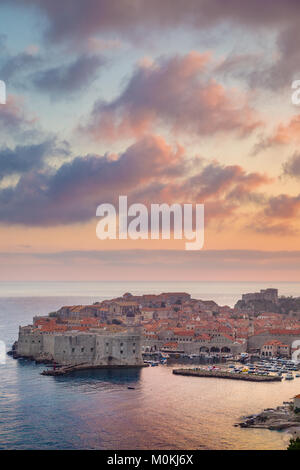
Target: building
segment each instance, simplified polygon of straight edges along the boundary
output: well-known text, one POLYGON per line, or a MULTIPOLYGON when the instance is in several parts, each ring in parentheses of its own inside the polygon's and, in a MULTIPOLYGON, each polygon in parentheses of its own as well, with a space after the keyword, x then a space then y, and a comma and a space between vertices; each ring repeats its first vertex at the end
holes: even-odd
POLYGON ((278 303, 278 289, 268 288, 270 289, 260 290, 260 292, 243 294, 242 297, 242 302, 243 300, 246 304, 255 301, 269 301, 276 304, 278 303))
POLYGON ((271 340, 267 342, 261 347, 260 353, 261 357, 276 357, 278 356, 283 357, 289 357, 290 355, 290 349, 289 345, 280 342, 280 341, 275 340, 271 340))
POLYGON ((113 316, 125 316, 129 314, 135 314, 139 312, 139 305, 137 302, 133 301, 111 301, 109 305, 109 313, 113 316))
POLYGON ((295 410, 299 409, 300 411, 300 394, 296 395, 293 399, 294 406, 294 410, 295 410))
POLYGON ((141 351, 141 334, 133 329, 122 332, 113 333, 104 329, 100 330, 74 331, 41 331, 30 326, 19 327, 19 335, 17 343, 16 352, 19 357, 26 357, 40 361, 46 360, 55 362, 62 365, 85 365, 94 367, 99 366, 139 366, 143 365, 143 361, 141 351))

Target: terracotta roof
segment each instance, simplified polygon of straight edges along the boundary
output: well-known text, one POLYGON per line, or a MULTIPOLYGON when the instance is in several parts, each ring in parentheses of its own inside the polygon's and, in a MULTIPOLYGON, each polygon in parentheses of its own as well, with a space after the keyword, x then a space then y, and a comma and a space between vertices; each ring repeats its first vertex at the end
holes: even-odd
POLYGON ((173 331, 174 335, 181 336, 194 336, 194 331, 181 329, 173 329, 173 331))
POLYGON ((177 350, 178 344, 177 342, 176 342, 168 342, 164 344, 163 347, 168 348, 176 348, 177 350))

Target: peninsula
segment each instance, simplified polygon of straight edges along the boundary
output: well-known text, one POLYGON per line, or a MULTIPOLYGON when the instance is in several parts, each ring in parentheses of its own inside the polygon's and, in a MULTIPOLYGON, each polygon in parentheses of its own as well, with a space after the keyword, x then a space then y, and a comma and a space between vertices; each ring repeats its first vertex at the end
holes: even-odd
POLYGON ((241 300, 233 307, 225 305, 221 306, 211 300, 194 299, 186 292, 134 295, 126 292, 123 296, 87 305, 78 305, 64 306, 46 316, 34 316, 32 324, 19 327, 19 335, 11 354, 16 358, 24 357, 40 362, 55 363, 59 366, 88 367, 139 367, 144 365, 143 354, 162 353, 177 357, 183 356, 200 357, 244 357, 248 354, 260 358, 267 359, 279 357, 299 362, 300 354, 300 298, 279 297, 277 289, 269 288, 256 293, 243 294, 241 300))

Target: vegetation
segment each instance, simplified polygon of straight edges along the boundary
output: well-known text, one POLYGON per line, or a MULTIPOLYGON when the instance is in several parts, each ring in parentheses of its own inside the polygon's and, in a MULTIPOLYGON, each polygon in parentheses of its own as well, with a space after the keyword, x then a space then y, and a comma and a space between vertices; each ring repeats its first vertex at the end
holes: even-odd
POLYGON ((290 441, 289 445, 287 449, 288 450, 300 450, 300 438, 298 437, 296 438, 291 438, 290 441))
POLYGON ((272 301, 262 300, 254 300, 250 302, 246 302, 242 300, 240 300, 236 303, 235 307, 243 310, 247 310, 250 312, 271 312, 283 314, 287 314, 291 311, 296 312, 300 312, 300 297, 285 297, 283 296, 278 299, 278 304, 273 303, 272 301))

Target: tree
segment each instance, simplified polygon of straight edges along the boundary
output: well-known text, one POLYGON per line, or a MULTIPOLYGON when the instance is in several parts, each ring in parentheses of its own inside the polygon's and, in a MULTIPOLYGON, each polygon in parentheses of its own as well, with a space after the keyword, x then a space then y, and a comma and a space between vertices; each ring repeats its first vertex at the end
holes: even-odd
POLYGON ((300 450, 300 438, 298 437, 296 438, 291 438, 290 441, 289 445, 287 449, 288 450, 300 450))

